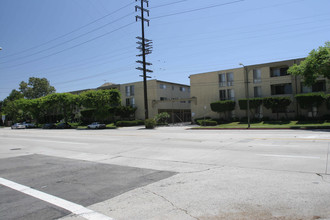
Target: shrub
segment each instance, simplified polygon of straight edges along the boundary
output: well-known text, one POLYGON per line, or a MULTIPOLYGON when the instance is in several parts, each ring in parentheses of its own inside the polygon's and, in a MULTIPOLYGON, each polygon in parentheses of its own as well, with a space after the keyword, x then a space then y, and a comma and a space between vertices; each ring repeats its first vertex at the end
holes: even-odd
POLYGON ((328 109, 330 110, 330 94, 329 94, 325 96, 325 100, 327 108, 328 109))
POLYGON ((117 121, 116 124, 117 127, 125 127, 136 126, 138 125, 138 121, 117 121))
POLYGON ((284 111, 285 113, 287 108, 291 103, 292 102, 291 99, 288 97, 265 97, 267 98, 263 98, 263 106, 264 104, 265 108, 270 109, 277 114, 277 118, 278 120, 278 116, 279 112, 284 111))
POLYGON ((108 129, 116 129, 116 125, 112 123, 111 124, 107 124, 106 127, 108 129))
POLYGON ((304 109, 308 109, 313 107, 317 107, 321 105, 324 101, 325 100, 325 96, 324 93, 309 93, 305 94, 299 94, 295 96, 296 99, 300 107, 304 109))
POLYGON ((161 112, 163 113, 160 113, 155 116, 155 121, 156 119, 157 124, 166 124, 167 126, 168 122, 168 121, 170 117, 169 113, 165 112, 161 112))
POLYGON ((152 129, 156 127, 156 120, 154 119, 146 119, 145 121, 145 125, 146 129, 152 129))
POLYGON ((216 126, 217 124, 217 122, 213 120, 198 120, 197 123, 198 125, 205 126, 216 126))
POLYGON ((236 105, 235 101, 227 100, 225 101, 220 101, 214 102, 210 104, 211 110, 220 114, 223 113, 229 112, 234 110, 235 108, 235 103, 236 105))
MULTIPOLYGON (((260 106, 261 106, 263 102, 263 98, 252 98, 250 99, 249 100, 249 108, 252 109, 256 109, 260 106)), ((247 99, 241 99, 238 101, 239 105, 239 106, 241 110, 247 110, 247 99)))

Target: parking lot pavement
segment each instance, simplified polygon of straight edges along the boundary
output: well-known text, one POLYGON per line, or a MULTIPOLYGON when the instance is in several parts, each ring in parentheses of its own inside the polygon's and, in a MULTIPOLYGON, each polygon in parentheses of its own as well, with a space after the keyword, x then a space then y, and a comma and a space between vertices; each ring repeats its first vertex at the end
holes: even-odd
POLYGON ((48 198, 52 196, 81 205, 85 207, 111 198, 137 187, 141 187, 164 178, 167 178, 175 174, 174 172, 159 171, 128 167, 65 159, 40 155, 30 155, 0 160, 0 168, 1 178, 29 187, 36 191, 28 195, 24 194, 26 190, 20 190, 22 186, 17 187, 13 191, 11 183, 5 185, 0 178, 0 219, 56 219, 69 214, 65 207, 59 207, 49 204, 48 198), (43 201, 34 197, 40 192, 44 192, 48 195, 43 201))
MULTIPOLYGON (((4 168, 15 171, 16 175, 11 176, 6 170, 6 178, 42 191, 51 189, 48 193, 82 205, 89 210, 118 220, 125 219, 172 219, 176 220, 205 219, 266 219, 297 220, 330 219, 330 165, 327 153, 330 146, 330 131, 282 130, 251 130, 237 131, 233 130, 207 131, 188 130, 184 127, 162 127, 151 131, 139 127, 111 130, 84 131, 70 130, 28 130, 12 131, 8 129, 0 129, 0 177, 4 168), (140 185, 132 180, 131 188, 125 186, 117 195, 105 195, 101 201, 96 199, 104 194, 91 187, 111 189, 123 183, 112 182, 110 176, 108 183, 112 186, 103 186, 100 182, 104 174, 115 167, 121 167, 125 170, 138 170, 133 172, 166 172, 165 177, 148 179, 148 175, 136 176, 148 182, 140 185), (32 174, 27 170, 37 167, 38 173, 50 173, 54 177, 32 174), (73 195, 87 192, 89 203, 83 203, 84 199, 73 195), (22 158, 30 158, 24 163, 18 162, 22 158), (64 170, 64 182, 61 182, 63 173, 55 170, 64 170), (50 185, 55 181, 57 188, 50 185), (65 190, 71 186, 74 190, 65 190), (69 178, 72 174, 76 178, 69 178)), ((81 220, 83 216, 73 214, 60 218, 64 220, 81 220)), ((7 201, 0 196, 0 208, 7 201)), ((10 196, 12 191, 6 188, 5 197, 10 196)))

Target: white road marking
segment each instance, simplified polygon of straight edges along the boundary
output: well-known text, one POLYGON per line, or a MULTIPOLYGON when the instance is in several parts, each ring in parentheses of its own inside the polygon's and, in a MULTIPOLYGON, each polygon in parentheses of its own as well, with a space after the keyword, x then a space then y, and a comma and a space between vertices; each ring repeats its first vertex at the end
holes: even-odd
POLYGON ((282 155, 268 154, 256 154, 260 156, 275 157, 279 157, 290 158, 294 158, 309 159, 320 159, 320 157, 304 156, 287 155, 282 155))
POLYGON ((0 177, 0 184, 8 187, 15 190, 31 196, 44 201, 46 202, 67 210, 79 216, 89 220, 114 220, 114 219, 102 214, 86 208, 80 205, 60 198, 55 196, 51 195, 45 193, 31 188, 11 181, 0 177))

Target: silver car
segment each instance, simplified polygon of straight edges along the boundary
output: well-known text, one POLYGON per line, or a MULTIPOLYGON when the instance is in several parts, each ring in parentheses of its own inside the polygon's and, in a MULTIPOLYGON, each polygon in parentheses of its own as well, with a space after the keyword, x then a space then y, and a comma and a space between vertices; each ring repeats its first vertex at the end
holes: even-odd
POLYGON ((89 129, 97 129, 106 128, 106 125, 105 124, 101 124, 98 122, 94 122, 86 127, 89 129))
POLYGON ((12 129, 25 129, 26 127, 24 124, 20 123, 16 123, 12 125, 11 128, 12 129))

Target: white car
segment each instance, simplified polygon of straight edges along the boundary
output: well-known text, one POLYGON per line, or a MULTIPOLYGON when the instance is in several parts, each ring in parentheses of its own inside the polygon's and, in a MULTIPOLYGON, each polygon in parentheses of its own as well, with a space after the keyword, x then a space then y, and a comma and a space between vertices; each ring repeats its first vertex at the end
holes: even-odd
POLYGON ((94 122, 86 127, 89 129, 97 129, 106 128, 106 125, 105 124, 101 124, 98 122, 94 122))
POLYGON ((16 123, 12 125, 11 128, 12 129, 24 129, 27 127, 23 124, 19 123, 16 123))

